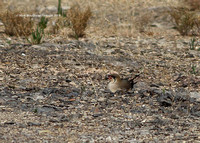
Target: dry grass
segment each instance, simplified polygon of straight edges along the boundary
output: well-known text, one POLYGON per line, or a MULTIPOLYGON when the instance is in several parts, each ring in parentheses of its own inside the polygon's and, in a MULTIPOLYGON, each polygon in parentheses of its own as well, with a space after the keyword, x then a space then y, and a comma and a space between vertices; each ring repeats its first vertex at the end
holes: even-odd
POLYGON ((138 28, 139 32, 144 32, 148 29, 149 25, 153 22, 153 16, 152 15, 154 14, 150 13, 152 14, 146 13, 142 14, 142 15, 135 18, 135 23, 134 23, 136 27, 137 30, 138 28))
MULTIPOLYGON (((143 0, 138 1, 132 0, 107 0, 103 2, 98 0, 83 0, 85 1, 79 0, 62 0, 62 7, 68 6, 73 7, 74 4, 78 3, 81 7, 81 9, 86 9, 90 6, 92 13, 92 20, 88 23, 88 27, 84 33, 87 34, 87 37, 97 37, 107 36, 105 37, 114 36, 126 36, 131 37, 138 36, 139 33, 138 30, 148 32, 148 21, 145 17, 150 15, 144 15, 147 9, 153 7, 160 7, 165 6, 167 7, 169 3, 174 6, 179 5, 178 1, 170 0, 166 0, 162 1, 158 0, 147 0, 149 1, 143 0), (135 22, 135 20, 138 20, 138 23, 135 22)), ((19 9, 22 9, 22 7, 27 7, 28 10, 44 8, 50 6, 58 6, 58 0, 50 0, 40 1, 38 0, 34 1, 10 0, 10 5, 19 9)), ((62 20, 55 20, 53 27, 52 33, 60 33, 58 34, 66 33, 62 36, 67 37, 71 30, 63 24, 62 20)), ((151 22, 151 17, 149 18, 150 22, 151 22)), ((41 14, 46 14, 45 12, 41 14)))
POLYGON ((67 16, 70 22, 70 24, 74 33, 73 34, 74 37, 76 38, 83 37, 85 35, 85 31, 87 27, 89 18, 93 15, 92 14, 90 7, 86 7, 88 8, 84 10, 81 9, 80 5, 76 4, 77 5, 72 6, 70 10, 67 12, 67 16))
POLYGON ((21 12, 14 12, 9 11, 2 13, 0 16, 0 18, 5 27, 5 32, 7 35, 14 36, 29 36, 32 32, 33 25, 33 21, 29 18, 27 18, 20 16, 21 12))
POLYGON ((185 0, 186 4, 188 4, 189 5, 191 10, 200 10, 200 0, 185 0))
POLYGON ((173 19, 176 27, 180 34, 184 36, 185 35, 199 35, 200 27, 199 28, 200 22, 200 21, 195 12, 192 12, 185 8, 172 8, 172 9, 169 13, 173 19))

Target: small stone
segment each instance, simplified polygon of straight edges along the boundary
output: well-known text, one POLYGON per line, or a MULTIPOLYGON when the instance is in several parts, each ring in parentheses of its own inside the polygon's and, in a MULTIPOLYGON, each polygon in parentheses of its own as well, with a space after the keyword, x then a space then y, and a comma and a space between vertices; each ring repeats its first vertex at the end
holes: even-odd
POLYGON ((69 121, 69 118, 66 116, 64 115, 60 117, 59 121, 61 122, 65 122, 69 121))
POLYGON ((190 92, 190 97, 194 98, 198 101, 200 101, 200 93, 198 92, 190 92))
POLYGON ((45 106, 41 107, 38 107, 35 112, 40 113, 40 114, 43 113, 48 113, 48 114, 55 111, 55 109, 51 107, 45 106))
POLYGON ((103 97, 100 97, 98 100, 98 101, 103 102, 107 99, 103 97))
POLYGON ((27 125, 30 126, 41 126, 41 123, 32 122, 28 122, 27 125))
POLYGON ((106 142, 112 142, 112 139, 109 135, 106 139, 106 142))

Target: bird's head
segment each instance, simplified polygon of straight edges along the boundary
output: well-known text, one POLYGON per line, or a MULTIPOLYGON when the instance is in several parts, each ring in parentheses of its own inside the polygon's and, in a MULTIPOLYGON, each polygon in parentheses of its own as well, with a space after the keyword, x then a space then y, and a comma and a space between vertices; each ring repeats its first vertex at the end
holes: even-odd
POLYGON ((118 74, 114 73, 115 74, 111 74, 107 75, 106 79, 110 79, 108 80, 113 81, 115 82, 116 80, 120 80, 120 76, 118 74))

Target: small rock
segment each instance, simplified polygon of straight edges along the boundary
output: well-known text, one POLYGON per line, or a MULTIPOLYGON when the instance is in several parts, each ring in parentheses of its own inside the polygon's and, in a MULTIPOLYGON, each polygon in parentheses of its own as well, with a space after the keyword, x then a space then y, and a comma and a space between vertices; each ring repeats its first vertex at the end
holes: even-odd
POLYGON ((41 126, 41 123, 32 122, 28 122, 27 125, 30 126, 41 126))
POLYGON ((98 100, 98 101, 103 102, 107 99, 103 97, 100 97, 98 100))
POLYGON ((112 140, 111 136, 109 136, 106 138, 106 142, 112 142, 112 140))
POLYGON ((52 132, 49 130, 43 130, 39 131, 39 134, 50 134, 52 132))
POLYGON ((145 82, 137 82, 134 86, 134 88, 143 89, 147 90, 149 87, 149 85, 145 82))
POLYGON ((33 100, 37 101, 38 100, 43 100, 44 98, 39 91, 37 94, 36 92, 33 96, 33 100))
POLYGON ((70 119, 66 116, 64 115, 60 117, 59 121, 62 122, 68 122, 69 120, 70 119))
POLYGON ((13 121, 8 121, 3 123, 5 124, 3 125, 14 125, 16 123, 13 121))
POLYGON ((169 107, 167 106, 172 106, 173 103, 172 102, 173 97, 172 99, 173 95, 167 92, 168 93, 162 94, 157 98, 157 100, 160 104, 162 106, 169 107))
POLYGON ((55 109, 49 106, 45 106, 41 107, 38 107, 35 112, 40 113, 38 114, 44 113, 48 113, 48 114, 52 112, 55 112, 55 109))
POLYGON ((196 98, 197 101, 200 101, 200 93, 198 92, 190 92, 190 97, 195 98, 196 98))

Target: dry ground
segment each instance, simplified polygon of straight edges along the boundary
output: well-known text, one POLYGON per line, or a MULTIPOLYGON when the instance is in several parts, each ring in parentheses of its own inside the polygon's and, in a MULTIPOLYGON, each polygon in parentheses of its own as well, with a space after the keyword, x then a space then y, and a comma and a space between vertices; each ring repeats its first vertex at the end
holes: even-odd
MULTIPOLYGON (((93 16, 89 24, 86 38, 76 40, 69 38, 65 29, 54 35, 46 35, 43 43, 39 45, 29 45, 24 38, 10 37, 3 33, 4 28, 1 25, 0 42, 0 142, 9 142, 182 142, 184 141, 189 142, 200 141, 200 105, 199 99, 200 89, 200 51, 189 49, 189 43, 192 37, 183 37, 174 29, 170 18, 166 12, 171 5, 175 6, 181 4, 170 0, 166 1, 152 0, 147 1, 119 0, 108 0, 104 2, 96 0, 92 1, 84 0, 86 1, 76 1, 83 7, 90 6, 93 12, 93 16), (131 77, 140 72, 140 77, 132 92, 123 94, 119 93, 113 94, 107 91, 106 86, 107 82, 104 78, 106 74, 113 71, 117 72, 124 77, 131 77)), ((55 12, 57 1, 50 0, 38 1, 11 1, 3 8, 18 9, 24 9, 36 13, 51 14, 55 12)), ((73 1, 63 0, 63 7, 71 6, 73 1)))

